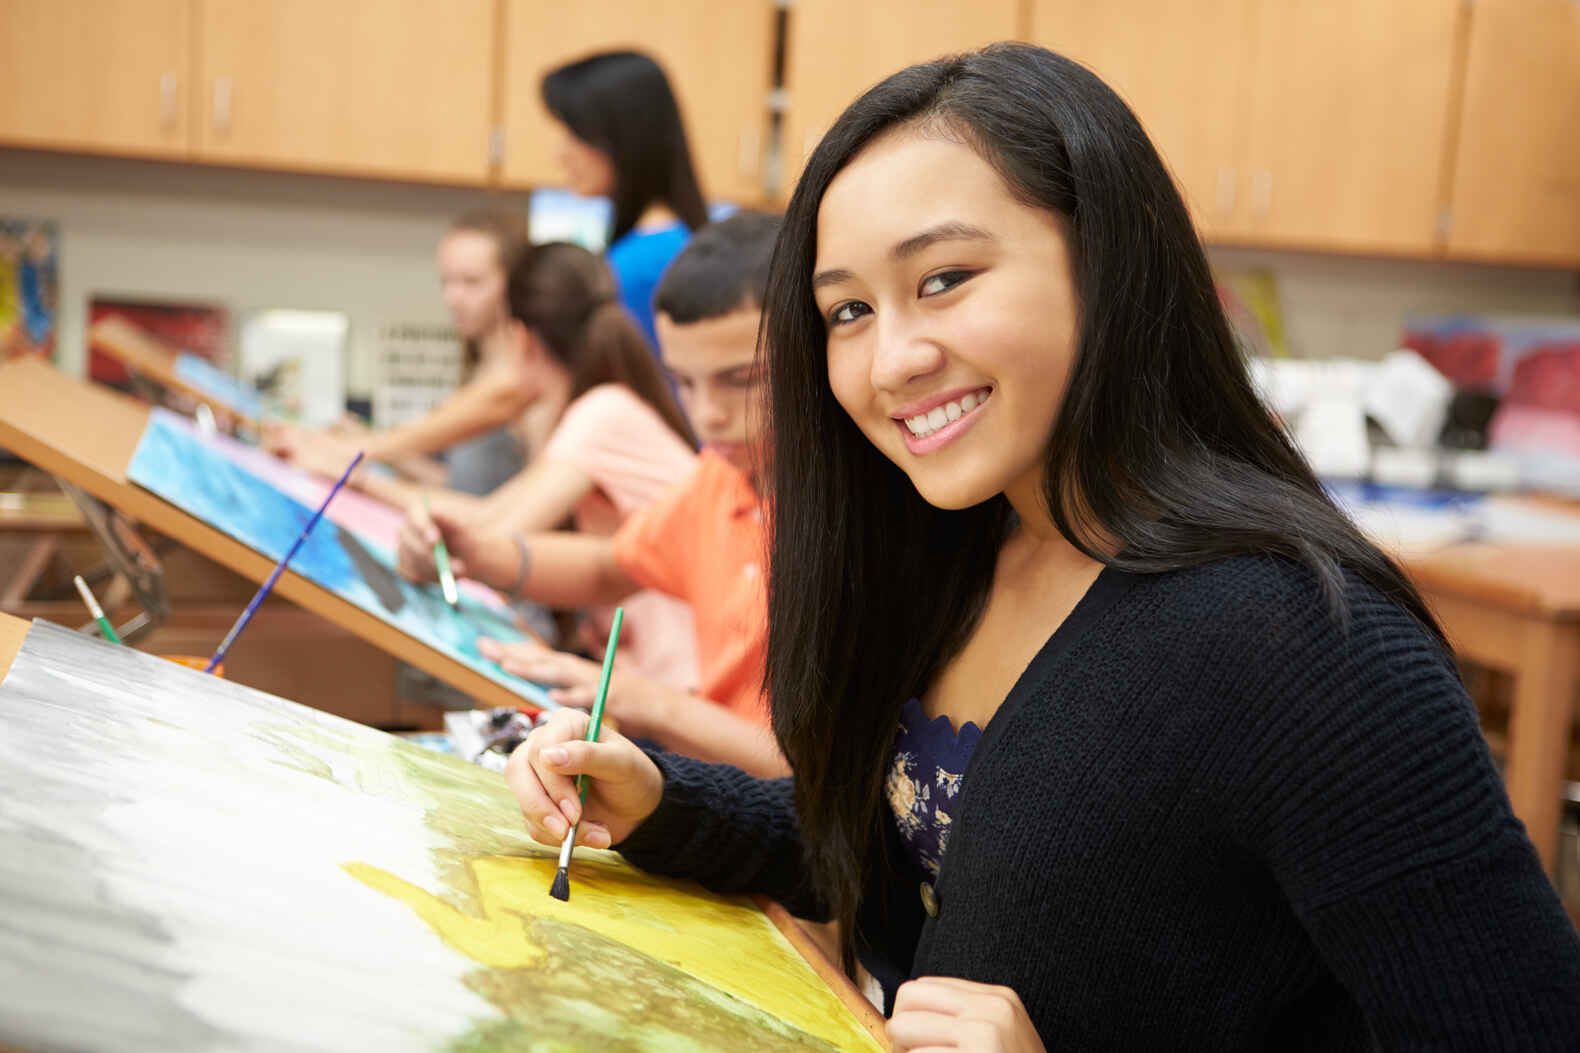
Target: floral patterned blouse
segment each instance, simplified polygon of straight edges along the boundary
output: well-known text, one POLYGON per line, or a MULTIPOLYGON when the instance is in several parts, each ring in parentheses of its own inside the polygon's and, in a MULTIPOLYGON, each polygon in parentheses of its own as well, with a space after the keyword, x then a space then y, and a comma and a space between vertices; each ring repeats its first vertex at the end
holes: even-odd
POLYGON ((909 857, 931 879, 936 879, 949 836, 953 810, 970 757, 982 734, 975 724, 968 721, 957 733, 946 714, 929 721, 918 698, 906 702, 891 767, 886 779, 886 793, 909 857))

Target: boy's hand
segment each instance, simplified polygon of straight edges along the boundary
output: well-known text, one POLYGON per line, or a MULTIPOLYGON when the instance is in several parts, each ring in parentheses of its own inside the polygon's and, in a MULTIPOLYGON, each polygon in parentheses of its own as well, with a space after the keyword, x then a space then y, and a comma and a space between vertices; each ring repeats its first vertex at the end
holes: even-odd
POLYGON ((543 725, 535 729, 507 761, 505 776, 526 820, 529 833, 541 843, 557 847, 582 813, 574 779, 579 773, 590 776, 584 819, 578 832, 578 843, 595 848, 608 848, 623 841, 655 811, 662 797, 663 775, 644 751, 606 725, 595 743, 584 742, 589 716, 580 710, 556 710, 543 725))
MULTIPOLYGON (((602 669, 599 664, 575 654, 555 650, 533 641, 508 642, 484 638, 477 641, 480 653, 509 673, 550 687, 550 699, 561 706, 589 710, 593 706, 602 669)), ((618 672, 612 675, 606 702, 606 712, 617 720, 624 729, 640 737, 652 738, 652 721, 647 702, 649 682, 638 676, 618 672)))
POLYGON ((935 1050, 968 1050, 977 1053, 1042 1053, 1045 1047, 1036 1032, 1018 995, 1012 989, 947 977, 925 977, 905 983, 898 990, 892 1015, 885 1027, 894 1053, 918 1053, 935 1050))

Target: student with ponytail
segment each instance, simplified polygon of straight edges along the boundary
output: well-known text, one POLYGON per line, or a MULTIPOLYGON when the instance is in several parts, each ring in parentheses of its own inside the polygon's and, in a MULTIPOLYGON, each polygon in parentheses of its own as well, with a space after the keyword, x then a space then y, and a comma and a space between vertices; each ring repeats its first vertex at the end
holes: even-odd
POLYGON ((906 69, 869 90, 840 117, 807 161, 775 252, 763 318, 774 448, 767 683, 775 731, 794 776, 776 781, 637 747, 606 730, 598 743, 579 742, 586 716, 559 712, 512 757, 506 774, 534 836, 555 845, 575 820, 584 841, 718 890, 769 894, 801 914, 840 921, 847 949, 882 984, 894 1049, 1572 1050, 1580 1033, 1580 941, 1508 800, 1440 630, 1403 573, 1338 510, 1252 390, 1183 201, 1134 115, 1090 70, 1037 47, 1003 45, 906 69), (570 779, 592 776, 583 819, 570 779))

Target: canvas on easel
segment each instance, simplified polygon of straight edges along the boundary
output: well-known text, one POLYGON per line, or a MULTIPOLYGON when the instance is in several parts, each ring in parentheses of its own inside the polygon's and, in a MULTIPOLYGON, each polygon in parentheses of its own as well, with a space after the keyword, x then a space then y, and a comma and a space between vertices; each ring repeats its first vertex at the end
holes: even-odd
MULTIPOLYGON (((510 641, 526 639, 506 609, 494 606, 467 592, 453 609, 436 589, 416 585, 399 576, 394 569, 394 553, 373 540, 330 520, 311 531, 290 564, 290 569, 517 693, 525 701, 538 708, 553 707, 545 688, 507 673, 480 654, 477 641, 485 637, 510 641)), ((127 469, 127 479, 276 561, 292 546, 312 515, 312 509, 246 468, 219 437, 207 438, 174 413, 155 408, 127 469)))
POLYGON ((754 903, 640 873, 609 852, 579 851, 570 903, 548 897, 556 853, 528 838, 517 806, 498 775, 341 719, 53 626, 33 624, 0 687, 0 959, 9 965, 0 993, 0 1046, 175 1051, 221 1048, 433 1050, 874 1050, 879 1048, 857 1016, 754 903))

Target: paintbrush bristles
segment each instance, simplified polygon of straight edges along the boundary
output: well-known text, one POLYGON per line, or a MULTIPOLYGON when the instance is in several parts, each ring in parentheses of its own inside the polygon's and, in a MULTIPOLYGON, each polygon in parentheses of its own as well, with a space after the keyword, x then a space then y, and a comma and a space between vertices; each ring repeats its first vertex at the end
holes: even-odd
POLYGON ((572 851, 579 826, 579 822, 572 826, 563 840, 558 861, 558 869, 550 890, 551 897, 567 902, 569 897, 568 868, 572 851))

